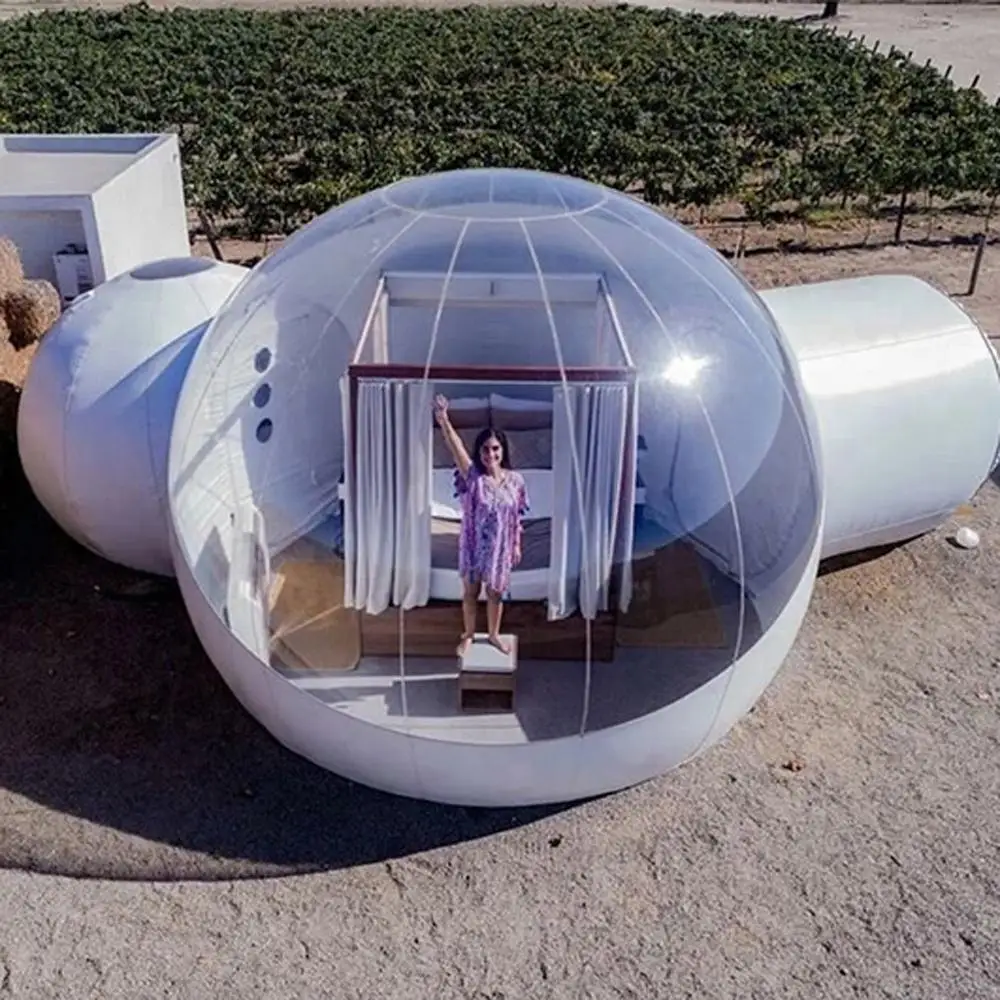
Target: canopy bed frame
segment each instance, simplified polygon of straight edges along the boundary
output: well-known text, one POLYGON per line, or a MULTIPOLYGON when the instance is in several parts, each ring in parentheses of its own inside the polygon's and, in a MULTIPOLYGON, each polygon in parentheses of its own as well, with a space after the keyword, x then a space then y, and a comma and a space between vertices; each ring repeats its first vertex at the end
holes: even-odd
MULTIPOLYGON (((496 426, 526 446, 512 445, 517 469, 525 476, 531 507, 525 522, 524 559, 512 574, 503 627, 519 635, 521 656, 528 659, 581 659, 612 660, 617 613, 627 611, 632 589, 631 564, 635 513, 645 500, 635 464, 638 436, 636 375, 604 276, 445 274, 386 273, 381 275, 354 356, 341 382, 345 452, 344 476, 339 492, 344 530, 345 606, 357 610, 361 657, 396 655, 402 642, 406 656, 452 656, 461 627, 461 584, 456 563, 461 512, 454 496, 454 463, 432 419, 432 399, 446 384, 463 395, 451 403, 452 422, 471 448, 473 436, 486 425, 496 426), (436 343, 445 307, 546 310, 557 357, 562 358, 553 309, 566 305, 593 311, 594 325, 584 365, 436 364, 433 357, 454 355, 453 335, 436 343), (393 359, 393 310, 397 305, 435 310, 426 364, 400 363, 393 359)), ((476 353, 474 340, 461 354, 476 353)), ((521 353, 513 342, 506 355, 521 353)))

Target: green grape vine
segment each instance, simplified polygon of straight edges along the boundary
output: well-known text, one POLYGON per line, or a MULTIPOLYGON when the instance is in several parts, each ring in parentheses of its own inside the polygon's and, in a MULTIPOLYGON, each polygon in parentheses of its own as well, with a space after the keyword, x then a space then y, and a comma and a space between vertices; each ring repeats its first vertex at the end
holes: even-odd
POLYGON ((266 11, 227 9, 154 9, 140 4, 115 11, 87 10, 37 14, 0 22, 0 124, 14 132, 177 131, 181 139, 187 195, 193 207, 220 229, 246 236, 285 234, 340 201, 404 176, 466 166, 502 165, 571 173, 677 208, 741 202, 751 217, 764 219, 778 204, 814 205, 825 199, 875 204, 890 197, 979 193, 993 207, 1000 192, 1000 112, 977 91, 958 89, 935 70, 914 65, 898 53, 876 54, 846 39, 772 19, 712 18, 639 8, 485 7, 440 10, 401 8, 266 11))

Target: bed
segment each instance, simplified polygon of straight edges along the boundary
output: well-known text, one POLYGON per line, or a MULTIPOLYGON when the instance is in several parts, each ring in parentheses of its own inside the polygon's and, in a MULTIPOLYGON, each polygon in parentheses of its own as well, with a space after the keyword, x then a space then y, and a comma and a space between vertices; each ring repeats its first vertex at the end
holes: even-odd
MULTIPOLYGON (((512 572, 509 599, 523 601, 545 600, 548 593, 548 571, 551 559, 551 470, 520 470, 525 478, 532 509, 524 525, 521 563, 512 572)), ((448 495, 454 493, 454 471, 450 468, 434 470, 434 500, 432 504, 431 578, 430 589, 432 599, 461 600, 462 585, 458 575, 458 547, 461 517, 457 499, 447 503, 448 495)))
MULTIPOLYGON (((485 397, 471 397, 452 400, 449 406, 452 421, 471 455, 476 435, 485 427, 492 426, 504 431, 508 438, 514 467, 524 476, 530 507, 524 526, 521 563, 513 570, 507 599, 515 601, 545 601, 549 595, 549 570, 552 560, 553 475, 552 466, 552 429, 553 405, 551 401, 527 399, 492 393, 485 397)), ((430 595, 433 600, 461 600, 462 586, 458 573, 458 547, 461 518, 460 502, 455 493, 455 468, 453 459, 441 432, 435 427, 431 487, 431 564, 430 595)), ((646 499, 640 482, 635 493, 635 508, 640 510, 646 499)))
POLYGON ((527 606, 544 604, 548 621, 563 621, 578 613, 590 621, 609 609, 613 591, 617 608, 626 611, 631 592, 630 566, 634 533, 633 510, 645 503, 636 469, 638 435, 637 372, 628 351, 603 274, 562 274, 386 271, 376 291, 352 359, 340 382, 346 457, 343 490, 345 603, 374 617, 395 606, 410 611, 438 603, 456 604, 463 594, 457 566, 461 514, 454 489, 454 460, 431 416, 433 393, 446 394, 453 424, 471 452, 476 435, 488 426, 504 431, 510 442, 514 467, 525 476, 530 501, 522 562, 515 568, 507 599, 527 606), (429 436, 432 444, 431 469, 426 464, 429 436), (570 462, 574 448, 586 461, 570 462))

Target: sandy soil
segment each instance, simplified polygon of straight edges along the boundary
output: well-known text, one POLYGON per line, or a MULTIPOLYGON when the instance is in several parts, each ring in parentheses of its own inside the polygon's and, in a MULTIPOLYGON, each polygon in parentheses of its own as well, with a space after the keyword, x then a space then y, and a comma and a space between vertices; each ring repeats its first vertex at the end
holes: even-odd
MULTIPOLYGON (((991 483, 942 530, 883 555, 825 573, 787 666, 755 711, 720 746, 677 772, 623 793, 573 807, 495 812, 442 808, 383 796, 320 771, 280 748, 235 704, 201 651, 173 588, 157 588, 82 551, 51 525, 8 464, 0 491, 0 997, 119 997, 500 998, 871 998, 983 1000, 1000 997, 1000 618, 1000 489, 991 483), (981 549, 962 552, 947 541, 959 522, 982 532, 981 549)), ((926 245, 830 250, 824 244, 859 242, 861 231, 812 230, 806 253, 763 252, 777 234, 751 232, 742 268, 759 287, 858 273, 904 271, 928 277, 956 296, 966 288, 974 250, 950 234, 974 229, 975 221, 947 220, 926 245)), ((960 300, 991 331, 1000 335, 1000 246, 988 249, 976 295, 960 300)), ((0 345, 0 421, 31 357, 0 345)), ((723 250, 735 247, 738 230, 717 225, 704 233, 723 250)), ((254 256, 259 247, 230 245, 234 257, 254 256)))
MULTIPOLYGON (((803 632, 781 676, 752 715, 719 747, 676 773, 618 795, 566 808, 476 812, 398 800, 324 774, 275 745, 236 705, 201 652, 172 588, 149 589, 135 575, 105 564, 68 541, 8 475, 0 550, 0 867, 0 993, 20 997, 475 997, 801 997, 1000 998, 1000 870, 997 866, 1000 726, 1000 624, 994 606, 1000 579, 1000 490, 990 484, 947 528, 887 554, 822 576, 803 632), (979 551, 958 551, 947 539, 957 523, 973 524, 984 536, 979 551)), ((967 284, 972 250, 962 244, 779 254, 754 251, 775 234, 751 234, 743 269, 759 287, 877 270, 916 272, 959 294, 967 284)), ((1000 333, 1000 251, 988 251, 976 296, 962 301, 986 326, 1000 333)), ((18 382, 28 356, 5 349, 0 370, 18 382)), ((709 235, 725 249, 733 233, 718 228, 709 235)), ((256 248, 231 245, 235 257, 256 248)))

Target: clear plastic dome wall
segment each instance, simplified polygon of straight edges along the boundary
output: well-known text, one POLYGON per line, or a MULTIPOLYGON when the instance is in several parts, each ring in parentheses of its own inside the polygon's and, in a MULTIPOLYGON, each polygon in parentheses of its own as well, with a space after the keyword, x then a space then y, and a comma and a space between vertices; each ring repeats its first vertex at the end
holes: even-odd
POLYGON ((790 646, 811 592, 822 526, 821 477, 811 414, 781 335, 756 294, 722 258, 687 231, 628 196, 572 178, 512 170, 473 170, 406 180, 358 199, 316 220, 260 265, 212 324, 190 369, 173 428, 170 477, 178 572, 201 637, 234 691, 277 737, 320 763, 383 787, 432 798, 489 804, 570 798, 628 784, 673 766, 724 734, 766 687, 790 646), (468 449, 482 428, 499 429, 528 493, 522 561, 511 571, 502 630, 517 637, 516 696, 512 710, 474 716, 458 707, 455 647, 462 628, 457 552, 462 511, 455 497, 453 460, 431 417, 431 400, 440 392, 468 449), (516 747, 519 765, 496 777, 496 753, 516 747), (463 743, 462 767, 448 752, 463 743))

